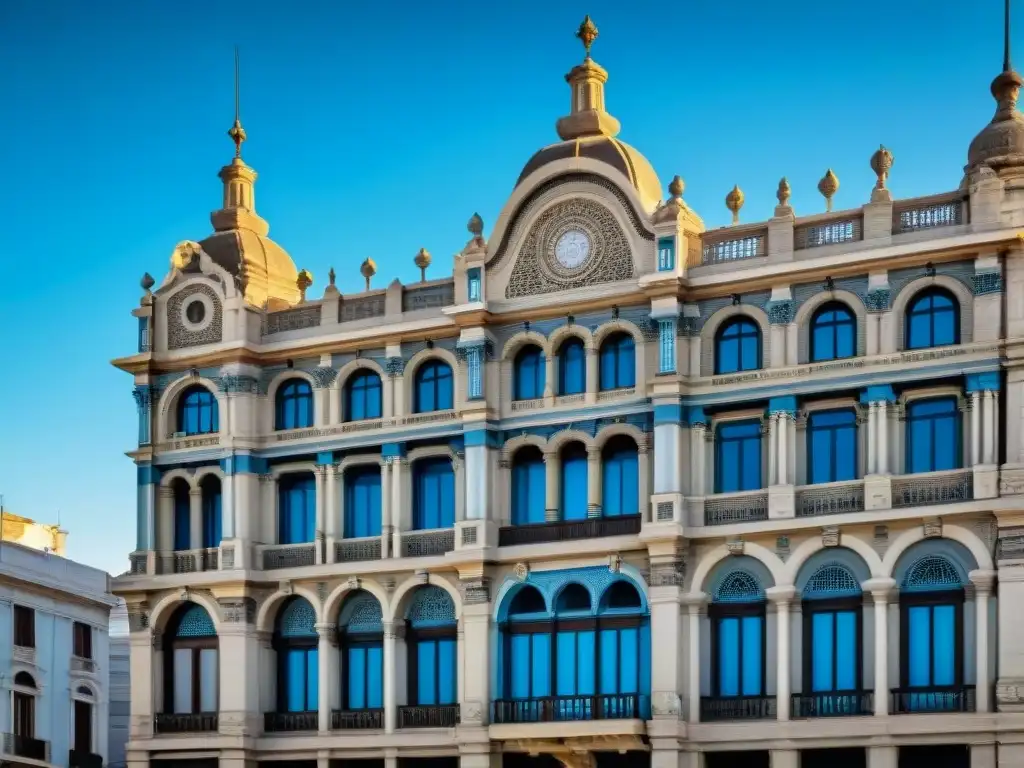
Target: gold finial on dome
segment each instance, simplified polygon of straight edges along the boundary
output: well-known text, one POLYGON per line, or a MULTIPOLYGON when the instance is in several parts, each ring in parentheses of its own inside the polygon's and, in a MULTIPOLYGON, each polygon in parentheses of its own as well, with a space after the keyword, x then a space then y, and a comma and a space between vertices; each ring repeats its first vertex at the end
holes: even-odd
POLYGON ((426 270, 430 265, 432 261, 432 256, 426 249, 421 247, 414 258, 414 262, 421 272, 421 282, 426 280, 425 274, 426 270))
POLYGON ((881 144, 879 148, 873 155, 870 160, 870 165, 877 178, 875 190, 884 190, 886 187, 886 181, 889 173, 894 163, 894 157, 890 151, 881 144))
POLYGON ((585 50, 585 59, 591 59, 590 50, 593 43, 597 38, 599 34, 598 29, 588 14, 584 19, 581 23, 576 33, 576 37, 583 43, 585 50))
POLYGON ((832 199, 839 188, 839 180, 830 167, 826 172, 816 187, 826 200, 826 212, 832 211, 832 199))
POLYGON ((484 222, 478 213, 474 213, 469 220, 467 227, 468 231, 476 238, 481 238, 484 226, 484 222))
POLYGON ((681 176, 675 175, 669 185, 668 189, 671 199, 676 200, 680 200, 685 189, 685 184, 681 176))
POLYGON ((726 207, 732 212, 732 224, 735 225, 739 223, 739 212, 743 205, 745 200, 745 196, 741 189, 735 184, 733 189, 728 193, 725 199, 726 207))
POLYGON ((303 303, 306 301, 306 291, 313 283, 313 277, 312 273, 305 269, 301 269, 298 274, 296 281, 296 285, 300 293, 300 302, 303 303))
POLYGON ((791 196, 791 187, 786 177, 782 177, 777 188, 776 196, 780 207, 788 207, 791 196))
POLYGON ((360 272, 365 279, 366 290, 369 291, 371 279, 376 273, 377 269, 375 262, 370 258, 366 258, 360 266, 360 272))
POLYGON ((235 103, 235 113, 233 125, 228 132, 229 136, 235 144, 235 157, 241 159, 241 145, 247 140, 247 135, 240 121, 239 70, 239 53, 237 45, 235 51, 234 87, 235 103))

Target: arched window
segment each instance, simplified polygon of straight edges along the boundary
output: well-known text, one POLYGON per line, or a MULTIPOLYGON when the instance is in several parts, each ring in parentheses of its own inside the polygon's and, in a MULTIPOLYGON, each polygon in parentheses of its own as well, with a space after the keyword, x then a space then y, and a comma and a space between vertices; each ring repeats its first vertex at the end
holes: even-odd
MULTIPOLYGON (((413 706, 444 706, 457 704, 457 629, 454 603, 446 591, 436 586, 424 586, 417 589, 407 612, 407 632, 409 703, 413 706)), ((404 725, 433 724, 429 721, 417 722, 415 712, 408 711, 401 715, 404 725)), ((454 719, 445 725, 456 723, 454 719)))
POLYGON ((545 522, 546 484, 545 464, 540 449, 534 446, 525 446, 517 451, 513 457, 511 498, 512 510, 512 525, 538 524, 545 522))
POLYGON ((315 627, 315 612, 311 604, 302 597, 294 596, 287 600, 278 615, 273 641, 277 657, 277 700, 279 713, 311 713, 312 728, 317 728, 316 717, 318 706, 318 637, 315 627))
POLYGON ((177 417, 178 431, 190 435, 214 433, 219 431, 218 405, 216 399, 212 393, 202 385, 194 385, 185 390, 178 399, 177 417))
POLYGON ((798 701, 799 717, 867 714, 862 693, 861 648, 863 599, 859 582, 849 568, 838 562, 828 562, 819 566, 810 577, 802 591, 804 632, 809 644, 804 653, 804 692, 798 701))
POLYGON ((450 459, 445 457, 417 460, 413 466, 413 526, 414 530, 421 530, 453 527, 455 519, 455 487, 453 467, 450 459))
POLYGON ((586 391, 586 353, 584 343, 579 337, 572 337, 565 340, 558 349, 558 395, 565 395, 578 394, 586 391))
POLYGON ((178 551, 183 551, 191 549, 191 521, 190 498, 190 486, 184 479, 178 478, 172 481, 173 507, 173 550, 178 551))
POLYGON ((760 327, 747 316, 738 316, 723 324, 718 330, 715 341, 715 374, 725 374, 760 369, 762 356, 760 327))
POLYGON ((725 422, 716 427, 715 493, 724 493, 754 490, 762 488, 761 441, 761 425, 759 421, 746 420, 725 422))
POLYGON ((282 383, 277 390, 275 398, 275 429, 283 430, 312 427, 314 421, 312 388, 306 380, 298 378, 293 378, 282 383))
POLYGON ((207 548, 219 547, 222 540, 222 487, 220 479, 214 475, 207 475, 200 483, 202 498, 202 547, 207 548))
POLYGON ((344 538, 361 538, 381 535, 382 516, 381 497, 381 474, 380 467, 376 465, 362 465, 348 468, 344 474, 345 493, 344 500, 344 538))
POLYGON ((810 325, 810 358, 812 362, 823 361, 852 357, 856 355, 856 319, 849 307, 841 302, 828 302, 818 309, 812 317, 810 325))
POLYGON ((581 442, 570 442, 561 451, 560 503, 562 519, 568 521, 587 519, 588 455, 586 447, 581 442))
POLYGON ((444 410, 453 408, 453 376, 451 367, 442 361, 434 359, 424 362, 415 372, 414 411, 420 413, 444 410))
POLYGON ((90 689, 84 686, 79 686, 75 691, 73 697, 73 736, 72 749, 84 755, 93 753, 93 702, 95 697, 90 689))
MULTIPOLYGON (((164 674, 164 712, 177 715, 194 714, 216 715, 218 711, 218 640, 215 628, 209 615, 203 607, 194 603, 187 603, 178 608, 168 625, 165 635, 164 674)), ((179 721, 182 730, 195 730, 196 723, 187 720, 179 721)))
POLYGON ((633 584, 620 579, 608 586, 596 601, 588 588, 577 582, 569 582, 553 597, 554 613, 548 613, 543 596, 532 585, 523 586, 512 598, 506 619, 501 625, 503 666, 502 698, 495 703, 495 721, 501 723, 647 717, 650 673, 650 642, 649 625, 641 597, 633 584))
POLYGON ((383 690, 384 684, 383 655, 383 630, 382 609, 377 599, 366 591, 358 590, 348 595, 339 614, 338 631, 341 649, 342 667, 341 689, 342 693, 342 709, 359 715, 347 715, 343 712, 339 718, 341 727, 383 727, 383 690))
POLYGON ((966 703, 963 687, 963 623, 964 581, 960 571, 942 554, 925 554, 908 568, 900 585, 901 637, 901 690, 896 698, 896 712, 963 711, 966 703))
MULTIPOLYGON (((626 435, 617 435, 608 440, 602 451, 602 492, 603 514, 606 518, 639 514, 639 474, 638 451, 635 442, 626 435)), ((579 492, 576 488, 573 493, 579 492)))
POLYGON ((744 570, 734 570, 724 577, 713 593, 709 614, 711 620, 712 674, 712 698, 702 703, 701 720, 733 719, 742 707, 738 700, 748 697, 763 697, 765 693, 765 599, 763 587, 754 575, 744 570))
POLYGON ((955 469, 961 466, 962 448, 960 441, 960 416, 956 397, 942 397, 910 401, 906 410, 906 473, 914 473, 955 469))
POLYGON ((905 318, 905 348, 909 350, 956 344, 960 341, 959 327, 960 327, 959 304, 954 295, 944 288, 932 287, 922 291, 915 296, 908 305, 905 318))
POLYGON ((610 333, 600 346, 599 361, 599 386, 602 391, 635 386, 635 345, 633 337, 624 331, 610 333))
POLYGON ((382 417, 382 385, 380 377, 372 371, 364 369, 351 376, 345 384, 344 421, 355 421, 382 417))
POLYGON ((283 544, 293 544, 313 542, 315 538, 316 512, 316 498, 315 481, 311 474, 304 473, 282 475, 279 481, 279 520, 278 543, 283 544))
POLYGON ((514 388, 513 396, 515 400, 524 400, 541 398, 544 392, 546 377, 546 361, 541 349, 534 345, 526 345, 515 355, 514 366, 514 388))
POLYGON ((37 687, 34 678, 27 672, 22 671, 15 674, 14 679, 13 702, 13 735, 22 740, 21 744, 25 752, 40 750, 38 754, 22 754, 22 756, 41 760, 45 759, 45 743, 36 741, 35 736, 35 700, 37 692, 37 687))
POLYGON ((810 414, 807 431, 808 449, 808 472, 810 484, 834 482, 856 479, 857 475, 857 456, 856 413, 851 409, 815 411, 810 414))

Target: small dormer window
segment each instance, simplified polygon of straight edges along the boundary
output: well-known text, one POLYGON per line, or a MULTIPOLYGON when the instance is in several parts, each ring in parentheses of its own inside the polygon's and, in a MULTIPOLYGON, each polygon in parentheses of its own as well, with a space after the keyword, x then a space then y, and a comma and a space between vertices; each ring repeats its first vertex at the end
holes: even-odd
POLYGON ((659 239, 658 244, 658 258, 657 267, 658 271, 671 271, 675 269, 674 242, 674 238, 667 237, 659 239))
POLYGON ((472 268, 467 272, 468 282, 468 302, 477 302, 482 300, 481 291, 480 268, 472 268))

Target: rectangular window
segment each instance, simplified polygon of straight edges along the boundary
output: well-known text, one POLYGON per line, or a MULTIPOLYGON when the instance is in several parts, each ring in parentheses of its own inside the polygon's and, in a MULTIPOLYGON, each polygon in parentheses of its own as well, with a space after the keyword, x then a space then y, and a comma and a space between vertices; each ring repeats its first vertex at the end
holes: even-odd
POLYGON ((283 477, 280 484, 280 520, 279 543, 284 544, 294 544, 314 541, 315 535, 316 496, 315 482, 311 477, 297 476, 283 477))
POLYGON ((381 535, 381 479, 379 467, 373 466, 350 470, 345 473, 345 515, 344 538, 361 538, 381 535))
POLYGON ((199 712, 213 713, 218 711, 218 701, 217 697, 218 685, 218 651, 214 648, 198 649, 199 667, 199 712))
POLYGON ((675 239, 670 237, 658 239, 658 271, 670 271, 675 269, 675 258, 674 254, 675 248, 675 239))
POLYGON ((383 705, 383 663, 382 646, 371 644, 350 647, 347 654, 347 673, 348 677, 347 698, 347 709, 380 709, 383 705))
POLYGON ((585 453, 575 455, 567 452, 562 455, 561 502, 562 518, 567 521, 574 520, 583 520, 587 518, 588 459, 585 453))
POLYGON ((468 302, 478 302, 482 300, 481 281, 480 268, 472 268, 467 270, 468 288, 468 302))
POLYGON ((80 622, 74 622, 73 627, 73 652, 74 656, 84 659, 92 659, 92 629, 90 626, 80 622))
POLYGON ((595 666, 596 658, 595 633, 592 629, 587 631, 559 632, 556 639, 557 667, 556 696, 590 696, 596 692, 595 666))
POLYGON ((14 634, 13 643, 17 646, 29 648, 35 648, 35 613, 33 609, 19 605, 14 605, 14 634))
POLYGON ((416 704, 423 706, 452 704, 456 702, 455 679, 455 659, 456 647, 455 640, 450 637, 433 640, 422 640, 417 643, 416 650, 417 679, 416 694, 416 704))
POLYGON ((857 479, 857 454, 856 413, 851 410, 814 411, 810 416, 808 426, 809 484, 834 482, 857 479))
POLYGON ((454 476, 451 463, 448 459, 427 459, 414 464, 414 529, 421 530, 452 527, 454 523, 454 511, 455 497, 454 476))
POLYGON ((957 401, 955 397, 944 397, 910 402, 908 407, 906 424, 907 436, 907 473, 913 473, 956 469, 961 466, 960 419, 957 401))
POLYGON ((193 650, 189 648, 175 648, 173 662, 174 673, 173 688, 173 709, 175 714, 185 714, 193 712, 193 650))
POLYGON ((74 750, 84 753, 92 753, 92 705, 88 702, 78 700, 74 701, 74 750))
POLYGON ((658 321, 660 342, 659 345, 659 373, 670 373, 675 371, 676 367, 676 321, 673 319, 662 319, 658 321))
POLYGON ((811 671, 811 688, 813 692, 851 691, 859 688, 856 672, 857 666, 857 621, 855 611, 817 612, 811 615, 812 650, 811 671))
POLYGON ((715 493, 723 493, 756 490, 762 488, 761 473, 761 426, 759 421, 726 422, 718 426, 716 443, 718 447, 715 464, 715 493))
POLYGON ((510 656, 508 690, 511 698, 522 699, 546 697, 551 695, 551 635, 544 633, 536 634, 515 634, 510 636, 509 649, 510 656))
POLYGON ((955 659, 956 639, 956 605, 945 604, 913 606, 908 609, 908 622, 909 636, 907 645, 909 668, 908 682, 910 687, 934 687, 955 685, 957 679, 955 659))

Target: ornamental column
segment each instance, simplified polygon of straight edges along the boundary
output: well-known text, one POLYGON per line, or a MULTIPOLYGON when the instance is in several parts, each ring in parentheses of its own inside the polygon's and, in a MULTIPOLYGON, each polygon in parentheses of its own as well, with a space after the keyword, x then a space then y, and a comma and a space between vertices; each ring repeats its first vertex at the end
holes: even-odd
POLYGON ((587 518, 600 518, 602 514, 602 501, 601 450, 595 447, 587 448, 588 455, 588 489, 587 518))
POLYGON ((878 448, 877 443, 878 433, 875 427, 877 420, 877 403, 871 401, 868 405, 867 426, 867 440, 868 444, 867 461, 867 474, 877 474, 877 464, 878 448))
POLYGON ((706 495, 707 453, 706 437, 708 421, 703 409, 699 407, 690 407, 688 414, 688 422, 690 426, 690 452, 692 468, 689 491, 689 495, 699 497, 706 495))
POLYGON ((383 623, 383 643, 384 689, 383 694, 385 733, 393 733, 395 729, 396 715, 396 670, 395 666, 396 632, 396 623, 388 621, 383 623))
POLYGON ((700 723, 701 677, 701 663, 700 632, 702 616, 706 614, 708 597, 704 592, 688 594, 685 598, 688 617, 687 650, 688 650, 687 681, 687 699, 686 706, 688 723, 700 723))
POLYGON ((861 584, 863 592, 871 594, 874 604, 874 715, 883 717, 889 714, 888 645, 888 616, 890 596, 894 593, 896 582, 891 578, 872 578, 861 584))
POLYGON ((996 447, 995 393, 987 388, 982 395, 982 412, 984 437, 983 442, 982 458, 985 465, 991 465, 995 463, 996 447))
POLYGON ((560 464, 558 451, 547 450, 542 453, 545 466, 545 522, 555 522, 559 520, 559 474, 560 464))
POLYGON ((317 670, 318 682, 318 730, 322 733, 330 732, 331 706, 331 683, 337 676, 331 674, 332 661, 337 662, 337 654, 332 652, 335 627, 330 624, 316 624, 315 628, 318 635, 318 666, 317 670))
POLYGON ((971 442, 969 458, 972 466, 983 463, 982 442, 981 395, 981 391, 974 391, 969 393, 970 408, 969 413, 971 442))
MULTIPOLYGON (((392 517, 392 498, 391 491, 393 458, 383 458, 381 466, 381 510, 382 514, 381 527, 381 558, 388 558, 390 554, 390 543, 392 539, 393 528, 392 517)), ((345 531, 342 530, 342 537, 345 531)))
POLYGON ((598 349, 592 345, 592 342, 588 342, 585 352, 586 362, 585 403, 592 404, 597 402, 597 394, 599 390, 599 368, 598 349))
POLYGON ((968 575, 975 588, 975 641, 976 669, 975 673, 976 693, 976 711, 980 713, 989 712, 991 708, 991 687, 989 653, 989 600, 996 575, 994 571, 975 570, 968 575))
POLYGON ((890 474, 888 454, 889 443, 888 414, 888 404, 884 399, 878 403, 876 415, 876 425, 877 435, 876 440, 878 460, 876 471, 878 475, 886 475, 890 474))
POLYGON ((334 462, 323 466, 324 474, 324 525, 323 532, 328 541, 338 536, 340 511, 338 488, 338 470, 334 462))
POLYGON ((795 598, 795 588, 791 586, 771 587, 766 592, 768 599, 775 605, 777 629, 777 674, 776 696, 777 720, 786 721, 790 720, 791 690, 791 672, 790 657, 791 649, 790 626, 790 602, 795 598))
POLYGON ((189 548, 193 550, 199 549, 203 547, 203 527, 202 504, 202 488, 191 488, 189 492, 189 503, 190 539, 189 548))

